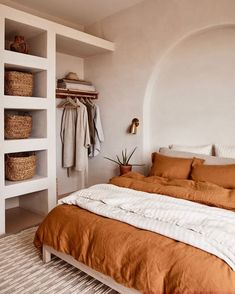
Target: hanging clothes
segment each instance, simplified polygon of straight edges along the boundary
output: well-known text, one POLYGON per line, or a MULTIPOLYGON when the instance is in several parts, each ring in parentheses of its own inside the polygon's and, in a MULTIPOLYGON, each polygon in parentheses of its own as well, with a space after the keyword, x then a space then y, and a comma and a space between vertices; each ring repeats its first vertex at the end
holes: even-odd
POLYGON ((68 175, 68 177, 70 173, 70 169, 74 166, 75 158, 75 134, 76 128, 77 113, 76 109, 66 108, 64 108, 62 116, 61 125, 61 130, 60 134, 62 143, 62 166, 67 169, 68 175))
POLYGON ((89 131, 88 116, 86 106, 76 99, 76 108, 66 107, 64 108, 62 117, 61 126, 61 139, 63 147, 62 150, 62 166, 67 169, 68 176, 70 176, 70 172, 72 168, 73 168, 80 173, 82 185, 84 188, 86 184, 88 176, 88 149, 90 146, 90 136, 89 131))
POLYGON ((100 113, 99 107, 93 101, 87 100, 82 100, 82 102, 87 108, 89 124, 90 137, 91 145, 89 149, 89 157, 91 158, 97 156, 101 151, 101 143, 104 142, 104 136, 101 122, 100 113))
POLYGON ((94 104, 95 113, 93 123, 94 123, 95 133, 95 138, 94 142, 89 149, 89 157, 94 157, 98 155, 101 151, 101 143, 104 142, 104 135, 102 126, 101 121, 101 119, 99 107, 98 105, 94 104))
POLYGON ((91 101, 87 100, 82 100, 76 99, 71 103, 74 108, 65 106, 62 117, 61 128, 61 140, 63 145, 62 156, 62 166, 68 170, 68 177, 72 168, 79 172, 82 180, 82 186, 85 187, 87 182, 88 176, 88 157, 95 157, 100 153, 101 149, 101 143, 104 142, 104 136, 102 127, 99 107, 91 101), (76 104, 74 107, 74 101, 76 104))
POLYGON ((88 147, 89 149, 91 143, 90 141, 90 137, 88 119, 87 109, 86 106, 77 99, 76 98, 76 102, 79 107, 76 110, 77 114, 76 127, 75 142, 76 140, 75 157, 75 170, 79 171, 79 172, 83 173, 84 182, 86 183, 87 182, 88 172, 88 147))
POLYGON ((95 105, 94 103, 87 100, 82 100, 81 102, 86 106, 88 115, 89 128, 90 136, 90 142, 92 146, 95 142, 95 127, 94 123, 95 115, 96 108, 95 110, 95 105))

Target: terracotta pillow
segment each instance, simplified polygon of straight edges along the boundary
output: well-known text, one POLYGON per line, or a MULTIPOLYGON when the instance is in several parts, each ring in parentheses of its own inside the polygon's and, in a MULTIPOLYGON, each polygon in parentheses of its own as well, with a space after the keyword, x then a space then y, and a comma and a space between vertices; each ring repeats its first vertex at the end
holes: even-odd
POLYGON ((192 166, 196 166, 198 164, 203 164, 204 160, 203 159, 193 158, 181 158, 171 157, 165 156, 155 152, 155 153, 152 154, 152 165, 151 170, 149 175, 152 176, 158 176, 167 178, 172 179, 188 179, 190 175, 191 169, 192 166))
POLYGON ((191 174, 191 178, 196 181, 204 181, 216 184, 222 187, 226 188, 230 188, 234 189, 235 187, 235 164, 231 164, 227 165, 198 165, 193 167, 191 174))

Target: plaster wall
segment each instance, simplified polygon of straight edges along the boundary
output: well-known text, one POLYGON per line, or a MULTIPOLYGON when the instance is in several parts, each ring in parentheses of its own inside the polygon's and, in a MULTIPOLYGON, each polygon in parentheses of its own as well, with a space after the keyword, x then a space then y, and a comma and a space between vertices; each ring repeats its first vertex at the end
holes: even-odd
POLYGON ((235 2, 231 0, 145 0, 137 5, 104 19, 96 24, 85 28, 86 32, 114 41, 116 45, 115 53, 96 56, 85 59, 85 77, 94 82, 100 93, 100 104, 106 140, 103 146, 102 153, 90 162, 90 184, 107 181, 110 176, 118 174, 113 164, 104 160, 102 156, 114 156, 125 147, 131 149, 138 145, 138 151, 133 161, 138 162, 147 162, 150 157, 150 151, 161 145, 172 143, 184 144, 225 143, 233 143, 235 126, 233 119, 235 113, 234 104, 234 29, 231 25, 235 24, 235 2), (141 120, 137 135, 131 135, 127 133, 127 129, 133 117, 137 117, 141 120))
POLYGON ((220 143, 230 145, 235 144, 235 124, 234 120, 235 108, 235 86, 234 82, 235 76, 235 26, 217 26, 210 29, 203 30, 191 35, 180 42, 174 47, 161 64, 161 69, 155 82, 149 107, 150 111, 150 123, 156 127, 150 129, 149 147, 154 149, 159 145, 167 145, 173 143, 177 144, 192 145, 214 143, 220 143))

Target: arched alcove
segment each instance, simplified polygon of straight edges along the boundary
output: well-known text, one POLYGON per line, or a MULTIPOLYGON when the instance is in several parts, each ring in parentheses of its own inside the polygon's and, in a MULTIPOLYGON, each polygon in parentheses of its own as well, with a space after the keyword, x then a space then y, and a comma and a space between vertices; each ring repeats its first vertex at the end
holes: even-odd
POLYGON ((158 146, 164 146, 173 143, 177 144, 192 145, 214 143, 235 144, 235 25, 223 25, 200 30, 184 38, 171 48, 157 65, 149 81, 146 92, 144 104, 144 136, 143 140, 144 154, 149 155, 149 151, 154 150, 158 146))

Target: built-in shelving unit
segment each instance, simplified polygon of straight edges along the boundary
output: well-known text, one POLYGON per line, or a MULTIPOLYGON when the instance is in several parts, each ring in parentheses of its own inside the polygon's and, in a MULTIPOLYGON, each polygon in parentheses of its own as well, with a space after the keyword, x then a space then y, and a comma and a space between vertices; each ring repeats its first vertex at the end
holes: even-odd
MULTIPOLYGON (((54 138, 54 129, 48 125, 49 118, 53 126, 55 118, 55 112, 53 108, 54 90, 52 79, 54 82, 54 72, 53 68, 54 64, 53 56, 49 54, 50 44, 54 44, 53 40, 49 40, 49 35, 46 29, 41 29, 40 24, 35 21, 36 27, 27 23, 28 17, 22 23, 21 16, 21 12, 16 11, 2 5, 0 12, 2 26, 1 37, 2 42, 1 47, 1 76, 0 80, 1 106, 1 143, 1 167, 2 171, 1 175, 0 212, 0 234, 5 232, 6 227, 12 231, 15 221, 20 228, 22 225, 30 225, 30 218, 38 220, 56 205, 55 179, 56 177, 55 168, 52 163, 55 158, 53 154, 54 138), (36 173, 32 179, 21 181, 10 181, 5 179, 4 171, 5 157, 7 154, 19 152, 28 152, 30 151, 36 152, 37 160, 37 164, 36 173), (13 70, 33 73, 33 97, 20 97, 4 95, 4 73, 9 70, 13 70), (33 129, 30 137, 26 139, 20 139, 10 140, 4 139, 4 116, 8 114, 18 114, 26 112, 31 115, 33 119, 33 129), (14 35, 23 35, 29 47, 29 54, 24 54, 16 52, 10 51, 10 44, 14 39, 14 35), (7 204, 11 199, 18 204, 18 207, 6 211, 7 204), (28 215, 27 222, 25 220, 24 215, 28 215), (14 14, 14 19, 11 18, 11 14, 14 14), (20 212, 23 212, 22 217, 20 212)), ((29 19, 30 23, 34 19, 29 19)))
POLYGON ((83 58, 96 54, 106 53, 114 51, 114 44, 110 42, 70 28, 11 8, 0 4, 0 119, 0 231, 0 235, 6 232, 14 232, 14 224, 20 229, 34 225, 41 221, 43 216, 49 212, 56 204, 56 142, 55 138, 56 132, 55 114, 56 108, 56 78, 55 69, 56 51, 83 58), (5 179, 5 157, 7 153, 34 151, 37 157, 37 167, 35 176, 28 180, 12 182, 5 179), (15 70, 33 73, 34 86, 33 97, 8 96, 4 92, 4 73, 8 70, 15 70), (8 140, 4 139, 4 114, 17 114, 25 111, 33 117, 33 128, 31 136, 26 139, 8 140), (11 51, 10 46, 16 35, 22 35, 29 46, 29 54, 24 54, 11 51))

